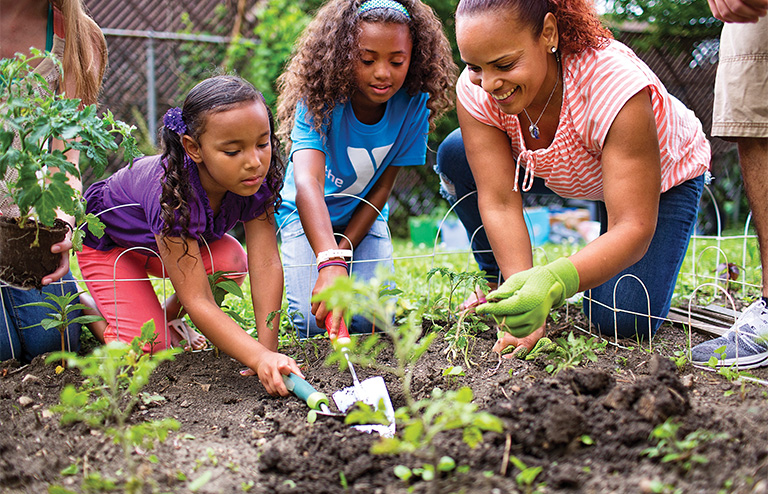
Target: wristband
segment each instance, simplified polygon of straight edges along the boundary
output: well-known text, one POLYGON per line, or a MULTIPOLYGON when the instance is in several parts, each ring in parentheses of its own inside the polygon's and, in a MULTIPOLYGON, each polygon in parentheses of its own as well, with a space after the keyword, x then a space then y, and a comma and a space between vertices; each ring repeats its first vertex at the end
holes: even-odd
POLYGON ((330 260, 332 261, 327 261, 320 264, 318 264, 317 268, 318 272, 322 269, 326 267, 333 266, 341 266, 348 270, 348 265, 345 261, 341 260, 330 260))
POLYGON ((336 258, 340 258, 344 259, 348 258, 352 258, 353 254, 352 250, 335 249, 331 249, 318 253, 317 258, 317 266, 331 259, 336 258))

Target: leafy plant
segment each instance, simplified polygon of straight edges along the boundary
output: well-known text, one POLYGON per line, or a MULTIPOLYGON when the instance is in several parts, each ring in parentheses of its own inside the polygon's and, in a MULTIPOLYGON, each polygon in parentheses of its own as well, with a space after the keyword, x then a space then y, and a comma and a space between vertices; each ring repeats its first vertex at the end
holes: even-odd
POLYGON ((178 349, 163 350, 153 355, 146 354, 141 350, 154 336, 155 329, 153 320, 142 325, 141 336, 134 339, 130 345, 117 341, 96 348, 91 355, 81 356, 68 352, 55 353, 48 357, 47 361, 60 358, 65 358, 69 366, 78 368, 86 380, 78 387, 68 383, 60 393, 60 403, 51 410, 61 414, 61 424, 83 422, 92 427, 100 429, 122 447, 129 474, 124 483, 124 492, 138 493, 143 491, 144 481, 131 454, 133 448, 151 449, 156 442, 164 442, 170 431, 179 429, 179 423, 171 418, 128 425, 128 419, 139 402, 146 404, 163 400, 163 397, 141 392, 151 374, 161 362, 173 359, 178 349))
POLYGON ((566 369, 575 367, 579 365, 585 360, 595 362, 597 359, 596 353, 603 351, 607 345, 607 341, 592 337, 576 336, 573 332, 569 332, 567 338, 557 338, 555 341, 556 346, 549 352, 548 358, 554 362, 546 366, 545 370, 551 374, 556 375, 560 372, 566 369))
MULTIPOLYGON (((383 347, 376 334, 366 338, 359 346, 354 339, 351 345, 346 346, 348 358, 355 363, 364 363, 384 371, 392 372, 400 380, 406 404, 395 411, 395 419, 398 425, 399 434, 390 438, 383 437, 371 447, 374 454, 396 454, 408 452, 423 460, 425 465, 410 471, 425 480, 433 479, 436 472, 445 471, 447 463, 438 457, 434 442, 437 435, 445 431, 459 429, 463 431, 463 439, 471 448, 482 442, 482 431, 502 432, 502 421, 488 412, 478 411, 476 404, 472 403, 473 394, 470 388, 464 387, 456 391, 443 391, 438 388, 433 389, 429 398, 416 401, 411 390, 411 383, 415 364, 428 349, 435 337, 433 333, 422 336, 421 324, 423 309, 410 312, 400 326, 394 325, 396 305, 392 287, 374 278, 363 283, 352 278, 338 277, 332 285, 316 296, 316 300, 324 300, 329 307, 345 307, 347 311, 357 313, 375 322, 391 340, 396 363, 394 368, 377 363, 376 357, 383 347)), ((345 422, 367 424, 377 421, 376 412, 370 407, 360 407, 348 413, 345 422)), ((337 348, 326 362, 344 365, 346 361, 341 348, 337 348)), ((404 468, 399 468, 400 475, 406 475, 404 468)), ((434 483, 431 490, 438 489, 434 483)))
MULTIPOLYGON (((81 169, 66 159, 65 153, 75 149, 88 158, 84 163, 89 163, 95 177, 101 176, 107 164, 107 153, 118 150, 117 137, 121 138, 124 160, 129 161, 138 154, 131 132, 134 128, 118 120, 108 111, 99 118, 95 105, 81 107, 81 100, 67 98, 50 88, 44 78, 31 69, 30 63, 49 58, 61 69, 61 63, 53 56, 32 48, 31 58, 20 54, 14 58, 0 59, 0 119, 3 123, 0 133, 0 176, 5 176, 9 167, 17 170, 18 178, 8 184, 9 194, 20 211, 19 225, 23 227, 28 219, 36 219, 45 226, 53 226, 58 209, 74 217, 77 225, 86 223, 93 234, 101 236, 104 228, 93 214, 86 215, 82 194, 69 185, 67 174, 81 179, 81 169), (64 142, 64 150, 49 150, 47 143, 51 138, 64 142), (19 149, 13 148, 13 142, 18 135, 19 149)), ((77 250, 81 249, 84 232, 76 228, 71 241, 77 250)), ((33 246, 39 245, 36 234, 33 246)))
POLYGON ((695 453, 700 446, 712 440, 726 439, 730 436, 726 433, 715 433, 704 430, 698 430, 690 433, 681 439, 677 438, 681 424, 674 421, 671 418, 655 427, 650 436, 650 440, 656 442, 655 446, 644 449, 642 454, 652 458, 661 457, 662 463, 673 463, 687 473, 696 464, 705 464, 709 461, 705 456, 695 453))
MULTIPOLYGON (((88 308, 84 305, 79 303, 72 303, 82 292, 61 295, 45 292, 44 295, 50 302, 41 301, 22 305, 19 307, 30 307, 35 306, 47 308, 51 311, 48 318, 44 318, 39 324, 43 329, 48 330, 54 328, 60 332, 61 338, 61 353, 66 351, 65 337, 68 327, 72 324, 81 324, 85 325, 103 319, 100 315, 83 315, 71 317, 72 312, 88 308)), ((61 365, 62 369, 66 363, 63 356, 61 365)))

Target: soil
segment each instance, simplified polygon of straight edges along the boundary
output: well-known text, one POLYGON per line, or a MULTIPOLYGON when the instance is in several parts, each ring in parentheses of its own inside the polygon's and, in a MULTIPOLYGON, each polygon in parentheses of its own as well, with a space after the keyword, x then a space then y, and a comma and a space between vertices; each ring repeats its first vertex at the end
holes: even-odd
MULTIPOLYGON (((434 442, 438 455, 450 455, 463 469, 442 475, 432 482, 399 480, 392 472, 395 465, 421 466, 423 461, 412 455, 373 455, 369 451, 377 436, 355 430, 334 419, 322 416, 313 424, 307 422, 307 406, 295 397, 279 398, 268 396, 256 378, 240 376, 241 365, 230 358, 210 351, 180 354, 173 362, 164 362, 153 375, 145 391, 165 397, 165 401, 139 407, 132 415, 133 422, 175 417, 182 426, 152 451, 133 450, 148 492, 199 493, 268 492, 275 493, 503 493, 528 492, 515 480, 519 470, 507 460, 512 455, 531 467, 542 467, 532 486, 545 493, 628 493, 651 492, 712 493, 768 493, 768 394, 765 387, 753 382, 731 381, 718 374, 686 364, 679 370, 669 357, 688 346, 688 332, 665 324, 653 340, 653 350, 625 340, 623 348, 611 345, 593 361, 553 376, 545 371, 548 360, 502 359, 490 351, 496 335, 489 331, 476 336, 471 353, 472 366, 446 358, 444 339, 438 338, 416 366, 412 389, 417 398, 428 397, 433 388, 452 389, 469 385, 480 408, 503 419, 504 433, 486 432, 482 443, 472 450, 462 440, 461 431, 443 432, 434 442), (682 461, 665 462, 642 453, 656 442, 649 439, 653 428, 670 418, 680 424, 679 439, 694 431, 724 434, 700 442, 694 451, 700 460, 686 472, 682 461), (451 365, 463 365, 466 376, 443 376, 442 370, 451 365)), ((80 493, 84 473, 99 472, 104 476, 118 479, 124 467, 122 452, 102 432, 80 423, 63 427, 49 408, 57 403, 63 385, 83 381, 76 370, 57 372, 40 357, 24 368, 7 362, 0 371, 0 491, 44 493, 52 483, 80 493), (77 463, 78 475, 64 476, 59 472, 77 463)), ((305 376, 320 390, 329 394, 351 384, 350 373, 322 365, 329 348, 325 339, 306 344, 305 376)), ((572 311, 550 330, 550 337, 565 336, 575 325, 586 327, 572 311)), ((401 386, 389 373, 383 375, 395 408, 405 405, 401 386)), ((372 370, 357 366, 361 380, 376 374, 372 370)), ((751 372, 757 379, 768 379, 766 368, 751 372)), ((378 360, 393 366, 391 349, 378 360)), ((305 353, 296 347, 283 350, 297 358, 305 353)), ((708 337, 692 334, 694 345, 708 337)))
POLYGON ((52 254, 50 250, 52 245, 64 239, 70 227, 62 220, 56 219, 53 227, 47 227, 41 224, 37 225, 34 220, 27 220, 23 228, 19 228, 19 218, 12 218, 0 217, 0 279, 10 285, 23 289, 42 288, 42 278, 56 270, 61 262, 61 254, 52 254), (37 234, 38 245, 33 245, 37 234))

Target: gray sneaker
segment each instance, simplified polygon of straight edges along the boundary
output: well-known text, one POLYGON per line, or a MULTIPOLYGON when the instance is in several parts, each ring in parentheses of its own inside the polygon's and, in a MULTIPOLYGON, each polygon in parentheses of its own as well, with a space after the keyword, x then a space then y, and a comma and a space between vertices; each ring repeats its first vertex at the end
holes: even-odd
POLYGON ((717 367, 727 367, 737 364, 739 368, 745 369, 768 366, 768 309, 762 298, 749 306, 741 315, 730 329, 722 336, 700 344, 692 348, 692 364, 707 365, 711 357, 718 358, 717 367))

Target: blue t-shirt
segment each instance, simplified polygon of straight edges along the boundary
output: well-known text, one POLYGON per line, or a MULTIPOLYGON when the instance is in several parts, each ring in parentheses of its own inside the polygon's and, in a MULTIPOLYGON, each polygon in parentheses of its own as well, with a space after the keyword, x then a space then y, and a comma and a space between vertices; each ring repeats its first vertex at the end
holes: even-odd
MULTIPOLYGON (((356 117, 350 103, 336 105, 332 113, 330 125, 324 126, 325 140, 308 121, 306 105, 298 103, 294 125, 291 135, 292 144, 291 154, 303 149, 315 149, 325 153, 325 200, 333 226, 346 226, 360 202, 356 197, 328 197, 328 195, 341 193, 364 198, 388 166, 408 166, 423 165, 426 160, 429 109, 425 106, 429 95, 425 92, 412 97, 402 88, 387 103, 384 115, 378 123, 371 125, 363 124, 356 117)), ((298 220, 298 214, 294 214, 296 191, 294 179, 294 165, 291 158, 287 168, 278 223, 283 225, 298 220)), ((386 205, 382 212, 385 219, 389 218, 386 205)))
MULTIPOLYGON (((162 233, 164 222, 161 217, 161 207, 160 198, 164 173, 160 161, 160 155, 137 158, 130 167, 126 166, 108 178, 91 185, 86 192, 87 212, 97 214, 105 226, 105 233, 100 239, 87 231, 84 244, 97 250, 106 251, 116 247, 128 248, 142 246, 157 252, 155 235, 162 233)), ((199 177, 197 166, 190 162, 187 167, 190 183, 194 192, 194 197, 187 197, 190 215, 189 228, 190 237, 199 240, 204 239, 209 243, 219 239, 238 222, 246 222, 263 214, 271 204, 269 200, 273 193, 265 184, 252 196, 240 196, 231 192, 225 194, 218 214, 214 215, 199 177)), ((176 224, 170 232, 170 236, 181 236, 181 228, 176 224)))

